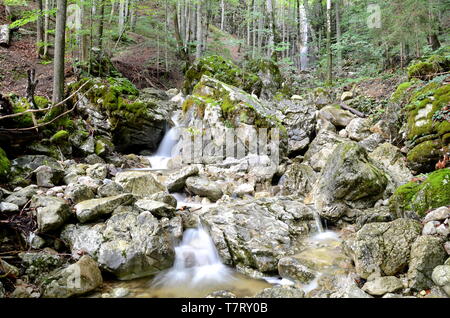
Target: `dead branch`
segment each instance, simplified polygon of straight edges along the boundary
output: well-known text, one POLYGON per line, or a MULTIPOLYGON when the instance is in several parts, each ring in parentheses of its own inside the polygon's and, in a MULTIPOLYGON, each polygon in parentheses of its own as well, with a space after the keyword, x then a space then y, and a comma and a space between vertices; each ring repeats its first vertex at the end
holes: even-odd
MULTIPOLYGON (((54 122, 58 119, 64 116, 73 111, 76 107, 79 101, 80 100, 78 100, 71 109, 68 110, 57 116, 53 119, 51 121, 40 124, 36 126, 24 128, 6 129, 0 129, 0 131, 25 131, 34 129, 38 128, 43 127, 50 124, 54 122)), ((86 92, 86 93, 90 91, 90 89, 86 92)))
POLYGON ((82 85, 73 93, 68 97, 62 101, 56 104, 46 108, 38 109, 29 109, 23 112, 5 115, 4 116, 0 116, 0 120, 20 116, 29 113, 33 113, 47 111, 59 106, 60 106, 69 100, 83 88, 86 84, 90 82, 90 80, 88 80, 82 85))
POLYGON ((363 113, 343 103, 339 105, 341 106, 341 108, 345 110, 347 110, 359 117, 364 118, 367 116, 363 113))

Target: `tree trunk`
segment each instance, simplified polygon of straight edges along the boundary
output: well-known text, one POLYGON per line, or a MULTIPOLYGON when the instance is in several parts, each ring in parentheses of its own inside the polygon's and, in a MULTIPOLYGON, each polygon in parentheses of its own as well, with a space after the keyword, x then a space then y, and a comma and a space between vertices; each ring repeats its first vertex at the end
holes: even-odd
POLYGON ((0 46, 4 46, 5 47, 9 46, 10 38, 10 32, 9 25, 0 25, 0 46))
POLYGON ((333 80, 332 77, 332 62, 331 41, 331 0, 327 0, 327 62, 328 60, 327 67, 327 81, 329 85, 331 85, 333 80))
POLYGON ((336 29, 336 39, 338 47, 337 52, 337 63, 338 71, 341 72, 342 70, 342 51, 340 47, 341 43, 341 34, 340 15, 340 11, 339 0, 335 2, 336 6, 335 7, 336 29))
POLYGON ((125 19, 126 11, 125 13, 126 7, 126 0, 120 0, 119 3, 119 14, 118 27, 118 31, 119 37, 121 36, 125 29, 125 19))
POLYGON ((101 51, 102 49, 103 32, 104 26, 104 13, 105 5, 104 0, 99 0, 99 13, 98 20, 99 18, 97 33, 97 40, 96 45, 101 51))
POLYGON ((36 40, 37 42, 36 46, 37 48, 37 53, 39 57, 41 57, 43 53, 43 48, 42 44, 44 36, 43 33, 43 16, 42 18, 43 10, 43 5, 42 0, 38 0, 38 13, 39 15, 37 19, 37 26, 36 24, 37 36, 36 40))
POLYGON ((54 63, 53 86, 53 93, 52 102, 55 103, 62 101, 64 93, 64 65, 65 43, 66 12, 67 0, 57 0, 56 28, 55 31, 55 42, 54 63))
POLYGON ((51 0, 45 0, 45 4, 44 25, 44 41, 43 54, 43 58, 46 58, 48 55, 48 39, 49 21, 49 17, 48 10, 50 10, 50 5, 49 1, 51 0))
POLYGON ((82 16, 82 24, 81 22, 83 32, 81 36, 80 46, 81 60, 83 62, 88 62, 88 53, 89 49, 88 40, 88 35, 86 31, 86 29, 89 24, 89 9, 90 11, 89 5, 86 0, 82 1, 82 8, 81 12, 82 16))
POLYGON ((189 57, 189 53, 188 49, 184 45, 183 40, 180 33, 178 18, 178 12, 176 3, 174 3, 172 9, 173 7, 173 14, 174 32, 178 47, 178 51, 181 59, 182 59, 187 63, 185 64, 189 64, 190 60, 189 57))
POLYGON ((224 0, 221 0, 221 25, 220 27, 222 31, 224 30, 225 18, 225 4, 224 0))
POLYGON ((202 3, 200 0, 197 5, 197 22, 196 39, 197 43, 196 50, 196 59, 200 58, 202 54, 202 43, 203 39, 202 28, 203 30, 202 23, 202 3))

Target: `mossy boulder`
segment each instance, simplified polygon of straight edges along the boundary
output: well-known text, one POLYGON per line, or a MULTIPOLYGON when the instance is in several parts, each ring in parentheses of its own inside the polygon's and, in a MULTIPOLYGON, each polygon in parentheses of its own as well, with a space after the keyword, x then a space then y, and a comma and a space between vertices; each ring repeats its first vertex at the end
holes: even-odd
POLYGON ((314 202, 319 214, 323 217, 335 222, 347 211, 348 207, 357 208, 368 208, 372 207, 378 199, 382 198, 389 181, 387 174, 377 166, 369 157, 365 149, 355 142, 347 142, 339 144, 330 156, 318 179, 319 180, 313 192, 314 202))
MULTIPOLYGON (((244 65, 244 69, 248 72, 252 74, 256 74, 259 79, 251 89, 262 98, 266 98, 267 99, 272 97, 282 88, 283 78, 279 68, 277 64, 273 60, 269 59, 253 59, 244 65)), ((291 95, 290 89, 286 86, 283 91, 281 95, 288 96, 290 97, 291 95)))
MULTIPOLYGON (((416 82, 408 88, 408 94, 403 93, 402 98, 400 93, 395 97, 407 104, 405 108, 407 115, 407 122, 406 126, 407 142, 410 146, 410 150, 407 157, 407 161, 408 167, 416 173, 430 172, 435 169, 435 165, 442 156, 444 150, 449 144, 450 122, 448 117, 445 112, 450 102, 450 85, 446 85, 442 80, 435 80, 427 83, 421 82, 416 82)), ((398 92, 402 91, 399 85, 398 92)))
POLYGON ((430 79, 434 76, 439 73, 445 72, 450 70, 450 59, 448 56, 438 55, 433 55, 423 61, 420 61, 416 63, 409 66, 408 69, 408 75, 409 79, 415 78, 424 79, 430 79))
POLYGON ((186 94, 190 94, 194 88, 201 79, 203 75, 207 75, 220 81, 240 88, 248 92, 255 91, 255 94, 259 94, 261 89, 261 82, 257 74, 246 71, 236 65, 231 61, 217 55, 204 57, 198 60, 186 71, 184 84, 183 85, 183 92, 186 94))
POLYGON ((10 172, 11 166, 11 164, 5 152, 1 147, 0 150, 0 181, 6 181, 8 178, 10 172))
MULTIPOLYGON (((119 151, 137 151, 145 149, 155 150, 164 133, 166 120, 174 105, 167 100, 163 100, 159 99, 153 95, 145 95, 141 96, 140 93, 132 83, 124 78, 115 78, 111 77, 106 79, 100 78, 96 78, 90 79, 90 82, 83 87, 81 94, 85 92, 86 98, 80 108, 91 118, 94 125, 105 134, 109 132, 112 133, 112 140, 119 151)), ((83 79, 69 87, 71 91, 75 91, 89 79, 83 79)), ((101 145, 99 144, 97 151, 102 152, 101 145)), ((79 94, 75 99, 82 98, 79 94)))
POLYGON ((186 99, 182 106, 182 108, 185 113, 193 108, 196 119, 204 119, 206 107, 209 110, 215 109, 220 110, 217 118, 231 127, 237 127, 241 124, 253 125, 262 128, 269 128, 276 127, 285 130, 275 112, 268 108, 266 104, 261 103, 255 98, 241 89, 234 87, 209 76, 204 75, 201 80, 195 87, 191 96, 186 99))
POLYGON ((391 211, 395 212, 398 216, 402 216, 406 211, 410 211, 414 212, 420 216, 424 216, 426 212, 430 209, 436 208, 442 206, 450 205, 450 168, 446 168, 431 173, 423 178, 422 182, 420 178, 416 181, 412 181, 399 187, 390 199, 389 204, 391 211))

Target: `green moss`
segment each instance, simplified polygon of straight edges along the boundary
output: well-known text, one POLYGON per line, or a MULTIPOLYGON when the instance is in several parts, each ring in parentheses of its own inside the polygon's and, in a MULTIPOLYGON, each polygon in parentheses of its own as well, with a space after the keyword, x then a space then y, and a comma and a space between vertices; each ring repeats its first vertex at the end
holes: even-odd
POLYGON ((128 79, 124 78, 116 78, 110 77, 107 79, 110 85, 110 89, 115 91, 120 94, 125 95, 125 94, 132 95, 139 95, 139 92, 135 85, 131 83, 128 79))
POLYGON ((404 98, 405 94, 405 93, 413 84, 413 82, 405 82, 399 85, 394 93, 391 98, 391 101, 396 103, 400 101, 404 98))
POLYGON ((422 183, 410 182, 398 188, 390 199, 389 205, 392 210, 401 215, 405 211, 415 211, 418 215, 423 216, 427 210, 450 204, 450 169, 446 168, 430 173, 422 183))
MULTIPOLYGON (((12 109, 13 113, 21 113, 31 108, 31 106, 28 101, 24 98, 13 97, 11 100, 12 102, 12 109)), ((32 115, 29 113, 23 115, 12 118, 13 125, 17 128, 23 128, 35 126, 33 124, 32 115)))
POLYGON ((439 122, 433 121, 433 116, 444 107, 450 103, 450 85, 446 85, 440 86, 440 83, 432 82, 416 91, 411 101, 411 104, 407 106, 408 112, 408 139, 413 140, 423 135, 432 134, 436 134, 443 135, 450 131, 448 130, 449 126, 444 122, 439 122), (419 113, 424 112, 425 107, 431 107, 431 108, 425 117, 416 118, 419 113), (416 124, 420 121, 420 125, 416 124))
POLYGON ((50 142, 57 143, 68 140, 69 134, 66 130, 61 130, 57 132, 50 138, 50 142))
POLYGON ((450 68, 450 60, 448 56, 440 55, 433 55, 424 61, 421 61, 411 65, 408 68, 408 78, 410 79, 414 78, 431 79, 435 74, 448 71, 450 68))
POLYGON ((439 150, 442 146, 441 140, 430 140, 421 143, 416 146, 410 151, 408 152, 407 159, 408 161, 412 161, 418 163, 425 163, 431 161, 429 160, 434 160, 440 156, 440 152, 439 150))
POLYGON ((0 181, 6 181, 8 178, 11 167, 11 164, 5 152, 1 147, 0 149, 0 181))
POLYGON ((183 86, 183 92, 186 94, 190 94, 203 75, 207 75, 223 82, 243 89, 248 92, 251 92, 260 80, 258 76, 242 69, 229 60, 217 55, 213 55, 204 57, 196 61, 185 73, 185 80, 183 86))
POLYGON ((46 98, 42 96, 34 96, 34 100, 36 104, 36 106, 40 109, 46 108, 50 105, 50 101, 46 98))

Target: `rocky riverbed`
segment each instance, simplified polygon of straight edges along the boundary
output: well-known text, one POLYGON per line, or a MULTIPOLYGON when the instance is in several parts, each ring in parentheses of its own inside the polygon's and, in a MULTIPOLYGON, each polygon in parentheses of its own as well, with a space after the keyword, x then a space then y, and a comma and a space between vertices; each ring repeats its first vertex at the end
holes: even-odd
MULTIPOLYGON (((107 94, 112 88, 94 80, 88 95, 78 95, 79 109, 87 122, 99 132, 98 136, 76 132, 50 143, 51 147, 40 145, 40 153, 22 155, 5 164, 9 181, 0 191, 0 244, 0 297, 149 297, 188 296, 174 291, 154 289, 151 284, 152 277, 173 266, 176 248, 185 230, 202 224, 208 231, 223 263, 233 269, 240 278, 231 286, 189 294, 204 297, 317 297, 345 298, 352 297, 450 297, 450 168, 430 169, 430 157, 417 155, 417 148, 426 142, 413 137, 421 126, 421 136, 435 133, 423 131, 424 112, 410 115, 407 127, 397 127, 396 133, 404 132, 412 143, 401 149, 392 142, 392 119, 388 114, 382 119, 362 118, 338 105, 353 99, 349 94, 337 99, 319 89, 304 97, 295 96, 280 101, 260 99, 243 90, 204 74, 184 94, 173 89, 166 92, 151 90, 140 94, 133 107, 138 108, 144 103, 152 103, 156 106, 145 115, 130 117, 125 107, 106 105, 106 98, 115 98, 115 102, 122 103, 118 94, 112 97, 107 94), (152 169, 148 156, 155 152, 174 114, 178 116, 180 125, 193 136, 207 127, 211 143, 203 144, 192 153, 192 162, 185 162, 181 154, 182 142, 177 143, 165 169, 152 169), (225 142, 222 132, 231 127, 236 129, 237 140, 241 140, 247 151, 243 157, 222 157, 210 149, 221 149, 225 142), (265 152, 251 151, 249 144, 255 129, 278 129, 280 139, 268 138, 265 152), (279 158, 276 163, 271 159, 275 147, 279 158), (62 151, 63 157, 50 155, 56 149, 62 151), (84 154, 75 160, 68 154, 84 154), (116 150, 139 153, 125 155, 116 150), (20 244, 21 250, 11 254, 20 244)), ((440 143, 449 134, 440 128, 440 143)), ((443 95, 442 89, 435 89, 432 94, 443 95)))

